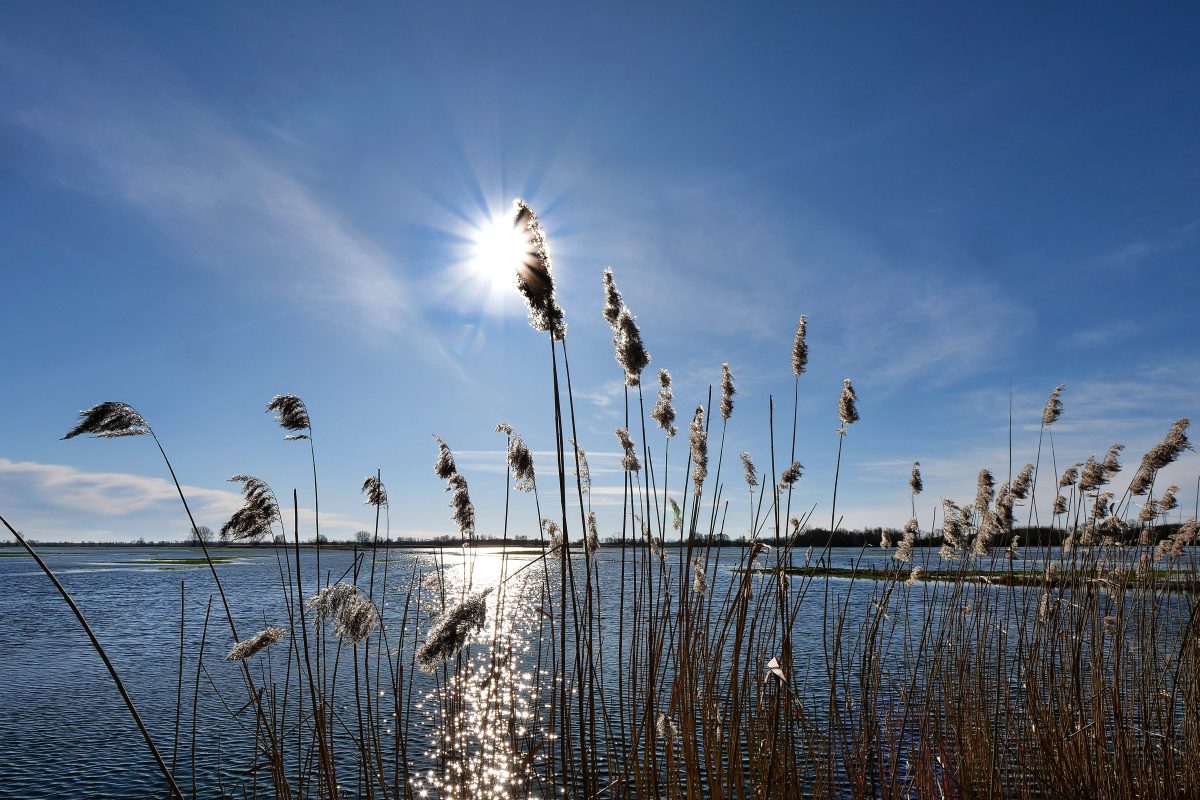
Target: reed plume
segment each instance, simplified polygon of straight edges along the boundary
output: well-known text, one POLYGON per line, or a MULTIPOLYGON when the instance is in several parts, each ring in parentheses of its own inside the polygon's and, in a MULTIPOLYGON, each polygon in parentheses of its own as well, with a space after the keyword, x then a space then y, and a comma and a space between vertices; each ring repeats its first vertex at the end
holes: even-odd
POLYGON ((266 648, 278 643, 288 633, 285 629, 278 627, 268 627, 249 638, 238 642, 226 656, 226 660, 233 662, 249 659, 266 648))
POLYGON ((656 723, 656 731, 659 737, 668 741, 674 741, 678 736, 678 730, 676 726, 666 714, 660 713, 657 718, 656 723))
POLYGON ((962 539, 965 527, 963 510, 951 500, 944 498, 943 503, 944 512, 943 519, 943 544, 939 552, 940 557, 948 561, 956 561, 963 558, 965 548, 962 539))
POLYGON ((708 453, 707 444, 707 435, 704 425, 704 410, 702 404, 697 406, 689 431, 689 441, 693 465, 692 470, 693 491, 697 497, 701 496, 703 483, 707 476, 708 453))
POLYGON ((906 586, 912 587, 922 580, 922 574, 924 571, 920 565, 913 565, 907 578, 905 581, 906 586))
POLYGON ((448 480, 451 476, 457 472, 456 465, 452 453, 443 439, 439 436, 435 434, 433 435, 439 446, 439 456, 435 463, 434 468, 435 473, 440 479, 448 480))
POLYGON ((658 376, 659 384, 658 399, 650 415, 661 429, 665 431, 668 439, 673 438, 677 432, 674 422, 676 418, 676 412, 673 406, 673 394, 671 386, 672 379, 670 373, 665 369, 659 369, 658 376))
POLYGON ((843 382, 843 388, 839 398, 838 411, 839 419, 844 427, 859 421, 860 417, 856 407, 857 397, 850 378, 846 378, 843 382))
POLYGON ((506 435, 511 435, 513 432, 513 428, 509 423, 500 422, 495 427, 495 432, 497 432, 506 435))
POLYGON ((806 342, 806 315, 801 315, 798 322, 792 350, 792 367, 794 375, 797 378, 806 371, 808 360, 808 346, 806 342))
POLYGON ((443 663, 456 655, 466 644, 472 634, 483 627, 486 621, 486 597, 491 591, 491 587, 480 592, 472 594, 443 613, 427 633, 424 642, 418 649, 416 655, 417 664, 423 671, 432 672, 443 663))
POLYGON ((599 542, 597 522, 594 512, 589 512, 587 518, 587 523, 585 539, 585 548, 586 552, 593 554, 597 552, 599 548, 599 542))
POLYGON ((803 466, 800 461, 795 461, 781 474, 780 489, 787 489, 793 486, 803 475, 803 466))
POLYGON ((672 528, 676 530, 682 530, 682 512, 677 502, 672 498, 668 498, 668 503, 672 513, 672 528))
POLYGON ((702 559, 698 554, 693 561, 693 592, 698 595, 703 595, 707 593, 709 586, 702 559))
POLYGON ((533 491, 536 487, 534 464, 532 453, 519 434, 510 433, 508 442, 507 461, 514 480, 514 490, 526 492, 533 491))
POLYGON ((1122 469, 1119 459, 1120 454, 1125 448, 1124 444, 1114 443, 1106 452, 1102 465, 1105 475, 1106 482, 1122 469))
POLYGON ((615 283, 612 266, 604 268, 603 276, 604 292, 605 296, 603 308, 603 315, 607 323, 616 331, 617 321, 624 304, 623 297, 615 283))
POLYGON ((995 496, 995 482, 992 474, 988 469, 984 468, 980 470, 977 479, 977 493, 975 503, 975 507, 981 516, 989 513, 990 506, 995 496))
POLYGON ((267 405, 266 412, 276 412, 276 420, 280 426, 291 433, 285 436, 285 440, 308 440, 311 436, 311 423, 305 404, 297 395, 275 395, 267 405), (307 433, 298 433, 305 430, 307 433))
POLYGON ((449 504, 453 511, 451 518, 459 528, 461 536, 468 540, 474 539, 475 529, 475 511, 469 496, 467 481, 461 474, 456 473, 448 479, 447 491, 453 492, 449 504))
POLYGON ((920 462, 914 461, 909 482, 909 487, 911 492, 914 496, 920 494, 924 487, 920 467, 920 462))
POLYGON ((641 374, 650 362, 650 355, 646 352, 635 318, 627 307, 622 307, 614 329, 613 342, 617 362, 625 372, 625 384, 630 387, 640 386, 641 374))
POLYGON ((1176 485, 1170 485, 1164 492, 1159 501, 1159 507, 1160 511, 1165 512, 1173 510, 1178 507, 1177 494, 1180 488, 1176 485))
POLYGON ((1096 461, 1094 456, 1089 456, 1082 469, 1077 486, 1080 491, 1092 491, 1097 489, 1106 482, 1106 472, 1102 464, 1096 461))
POLYGON ((378 627, 380 620, 379 612, 372 600, 359 594, 355 593, 344 603, 336 619, 333 631, 335 635, 348 640, 353 644, 359 643, 378 627))
POLYGON ((579 478, 582 492, 586 494, 591 492, 591 482, 590 469, 586 452, 578 444, 575 439, 568 439, 569 442, 575 450, 577 457, 577 465, 573 470, 573 474, 579 478))
POLYGON ((365 504, 379 508, 388 506, 388 498, 386 489, 379 477, 375 475, 365 477, 361 490, 367 497, 365 504))
POLYGON ((640 462, 636 453, 636 446, 632 439, 629 430, 623 426, 615 430, 615 434, 623 450, 623 455, 621 461, 621 465, 623 469, 629 472, 638 472, 641 467, 640 462))
POLYGON ((318 625, 329 620, 338 620, 357 593, 357 588, 353 584, 338 583, 320 590, 306 601, 305 607, 313 616, 314 624, 318 625))
POLYGON ((726 422, 730 419, 734 405, 732 398, 736 392, 728 363, 723 363, 721 367, 722 371, 721 387, 722 391, 722 397, 720 407, 720 412, 723 420, 726 422))
POLYGON ((1063 406, 1060 397, 1065 388, 1065 384, 1059 384, 1051 393, 1046 403, 1043 411, 1042 424, 1048 426, 1057 421, 1061 416, 1063 412, 1063 406))
POLYGON ((90 434, 97 438, 111 438, 151 434, 152 430, 144 418, 131 406, 125 403, 108 401, 79 412, 79 423, 61 438, 67 440, 82 434, 90 434))
POLYGON ((247 475, 235 475, 228 480, 242 484, 243 504, 220 529, 219 535, 221 539, 252 540, 260 539, 270 533, 272 524, 279 516, 278 504, 275 496, 267 483, 259 478, 247 475))
POLYGON ((903 563, 910 563, 912 560, 913 550, 919 530, 919 524, 915 517, 910 519, 905 525, 903 531, 903 536, 898 544, 894 559, 903 563))
POLYGON ((1059 481, 1058 486, 1060 489, 1074 486, 1079 479, 1079 471, 1080 463, 1065 469, 1059 481))
POLYGON ((513 227, 526 238, 526 252, 516 269, 516 285, 527 306, 531 327, 542 332, 549 331, 555 340, 564 340, 567 328, 563 312, 556 299, 555 284, 547 239, 537 216, 525 202, 518 198, 513 201, 513 227))
POLYGON ((1068 502, 1066 496, 1062 495, 1058 495, 1055 499, 1053 507, 1053 516, 1059 516, 1068 513, 1068 502))
POLYGON ((1135 496, 1143 495, 1148 492, 1158 471, 1177 460, 1184 450, 1192 449, 1186 433, 1190 420, 1182 417, 1172 425, 1162 442, 1154 446, 1145 454, 1130 486, 1129 493, 1135 496))
POLYGON ((753 489, 758 483, 756 468, 751 459, 749 452, 744 451, 739 455, 743 464, 745 473, 745 480, 749 488, 753 489))
POLYGON ((1013 482, 1010 489, 1010 493, 1013 498, 1022 500, 1027 498, 1031 487, 1034 470, 1034 464, 1026 464, 1013 482))

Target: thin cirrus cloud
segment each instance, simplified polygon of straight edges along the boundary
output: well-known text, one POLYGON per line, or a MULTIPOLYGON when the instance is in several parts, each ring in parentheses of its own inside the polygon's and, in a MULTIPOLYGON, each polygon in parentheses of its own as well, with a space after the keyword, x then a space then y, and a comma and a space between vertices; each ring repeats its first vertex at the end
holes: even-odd
POLYGON ((0 84, 12 91, 4 120, 50 150, 61 163, 62 181, 103 200, 116 195, 168 238, 178 251, 205 267, 220 269, 265 297, 280 298, 307 312, 333 318, 336 311, 371 330, 416 337, 434 353, 445 354, 425 330, 397 261, 221 117, 194 98, 159 65, 139 61, 128 47, 119 56, 91 54, 94 61, 53 59, 38 50, 0 41, 0 61, 8 75, 0 84))

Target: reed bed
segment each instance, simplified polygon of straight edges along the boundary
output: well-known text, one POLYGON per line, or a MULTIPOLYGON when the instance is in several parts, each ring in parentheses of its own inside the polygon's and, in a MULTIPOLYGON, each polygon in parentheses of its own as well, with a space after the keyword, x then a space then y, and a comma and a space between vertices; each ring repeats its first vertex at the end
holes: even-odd
MULTIPOLYGON (((641 383, 652 360, 610 269, 603 274, 603 309, 625 385, 623 425, 615 431, 625 482, 620 518, 602 521, 621 544, 601 546, 586 454, 578 445, 565 313, 558 304, 546 235, 534 211, 518 200, 512 217, 529 250, 515 271, 535 331, 546 335, 556 463, 538 467, 519 433, 501 422, 508 460, 503 538, 514 514, 536 515, 539 556, 508 560, 486 585, 474 582, 476 511, 449 444, 436 437, 434 473, 444 483, 462 547, 441 563, 391 563, 387 491, 379 472, 363 480, 364 499, 376 514, 373 536, 339 575, 303 549, 297 493, 281 504, 265 480, 236 475, 246 501, 220 532, 226 540, 273 541, 278 567, 278 618, 254 632, 238 629, 214 560, 198 535, 226 620, 224 633, 205 616, 202 646, 223 650, 242 697, 223 697, 227 770, 197 775, 195 704, 199 691, 222 692, 199 657, 186 677, 181 618, 177 703, 182 707, 185 676, 193 689, 190 771, 177 708, 169 766, 96 637, 88 630, 163 774, 163 792, 175 797, 374 798, 621 798, 1200 797, 1200 649, 1196 629, 1196 520, 1163 527, 1178 506, 1175 486, 1156 493, 1156 475, 1189 447, 1186 419, 1175 422, 1122 489, 1119 444, 1043 480, 1042 436, 1033 462, 998 488, 990 471, 981 470, 975 499, 939 502, 940 525, 917 522, 917 498, 926 488, 917 463, 906 476, 914 513, 897 535, 878 538, 894 557, 834 568, 831 545, 840 528, 834 477, 827 542, 811 547, 815 507, 792 516, 793 491, 805 474, 796 452, 800 383, 808 365, 807 317, 800 317, 791 351, 794 386, 790 438, 776 442, 775 400, 766 411, 772 449, 724 474, 726 430, 735 419, 735 373, 722 365, 715 416, 711 389, 677 427, 671 374, 661 369, 649 399, 641 383), (1040 506, 1062 546, 1020 546, 1016 514, 1038 515, 1037 489, 1055 490, 1040 506), (747 492, 750 514, 736 521, 726 514, 731 492, 747 492), (731 534, 749 538, 744 547, 711 547, 731 534)), ((85 412, 67 436, 151 436, 174 479, 174 469, 150 424, 126 403, 104 403, 85 412)), ((281 394, 268 403, 289 440, 306 441, 316 497, 318 473, 311 417, 300 398, 281 394)), ((836 464, 852 456, 858 396, 847 378, 828 404, 837 421, 836 464)), ((1060 385, 1050 395, 1040 423, 1045 436, 1064 412, 1060 385)), ((87 619, 41 559, 37 560, 85 627, 87 619)))

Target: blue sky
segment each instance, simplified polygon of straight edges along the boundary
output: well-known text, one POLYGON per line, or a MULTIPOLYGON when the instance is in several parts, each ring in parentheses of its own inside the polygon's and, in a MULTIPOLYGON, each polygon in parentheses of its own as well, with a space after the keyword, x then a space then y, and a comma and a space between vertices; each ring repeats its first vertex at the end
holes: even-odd
MULTIPOLYGON (((0 393, 0 508, 31 536, 44 539, 181 538, 187 525, 150 441, 59 441, 79 409, 110 398, 132 403, 154 424, 198 506, 200 522, 217 528, 236 505, 227 476, 252 472, 312 507, 304 446, 286 442, 262 408, 274 393, 298 393, 311 409, 321 470, 323 530, 342 537, 370 522, 357 487, 381 467, 397 534, 453 533, 445 493, 431 470, 438 432, 458 454, 486 533, 496 531, 503 505, 501 420, 522 431, 547 476, 553 447, 546 340, 528 327, 516 294, 472 260, 472 232, 521 195, 538 211, 549 234, 569 333, 581 442, 591 455, 602 529, 618 526, 620 480, 612 431, 622 417, 620 376, 601 314, 601 270, 611 264, 657 367, 671 369, 684 420, 728 360, 739 388, 725 451, 731 521, 744 518, 736 452, 769 462, 768 397, 791 413, 790 345, 798 314, 809 316, 811 367, 800 383, 799 459, 807 466, 797 502, 828 515, 841 379, 854 379, 863 420, 847 436, 839 503, 849 527, 905 522, 908 466, 916 458, 926 470, 923 519, 940 497, 970 498, 979 467, 1006 473, 1009 383, 1013 385, 1017 466, 1035 455, 1041 407, 1054 384, 1068 384, 1055 440, 1058 468, 1123 441, 1132 463, 1179 417, 1196 415, 1200 384, 1196 303, 1200 286, 1200 14, 1193 8, 855 4, 835 9, 757 6, 753 15, 727 4, 369 5, 341 8, 279 4, 13 4, 0 6, 0 318, 6 391, 0 393)), ((1191 507, 1200 460, 1190 453, 1167 473, 1191 507)), ((532 533, 536 517, 521 497, 514 529, 532 533)))

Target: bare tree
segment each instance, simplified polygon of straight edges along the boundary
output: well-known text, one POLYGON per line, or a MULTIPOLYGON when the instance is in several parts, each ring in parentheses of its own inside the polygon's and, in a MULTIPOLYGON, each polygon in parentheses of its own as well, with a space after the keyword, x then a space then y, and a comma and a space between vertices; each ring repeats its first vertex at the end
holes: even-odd
POLYGON ((192 530, 188 530, 188 540, 188 544, 199 545, 202 540, 205 544, 210 543, 214 540, 215 534, 210 527, 201 525, 192 530))

